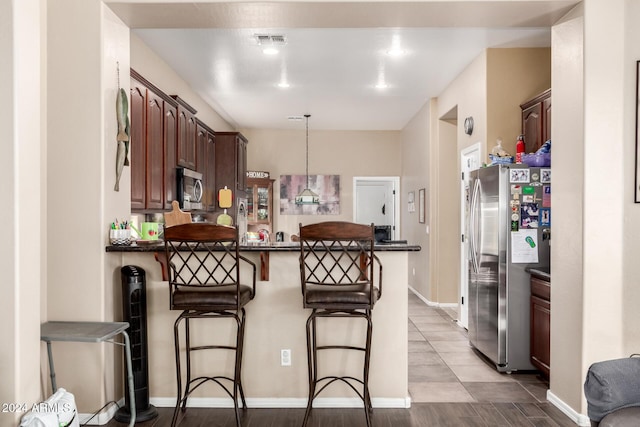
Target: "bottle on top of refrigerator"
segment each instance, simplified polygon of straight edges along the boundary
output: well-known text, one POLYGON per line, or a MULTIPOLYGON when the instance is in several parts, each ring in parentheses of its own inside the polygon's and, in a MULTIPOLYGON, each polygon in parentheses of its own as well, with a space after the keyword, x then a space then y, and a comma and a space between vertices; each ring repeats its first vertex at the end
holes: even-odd
POLYGON ((523 135, 519 135, 516 144, 516 164, 521 164, 522 162, 522 154, 524 154, 525 150, 524 137, 523 135))

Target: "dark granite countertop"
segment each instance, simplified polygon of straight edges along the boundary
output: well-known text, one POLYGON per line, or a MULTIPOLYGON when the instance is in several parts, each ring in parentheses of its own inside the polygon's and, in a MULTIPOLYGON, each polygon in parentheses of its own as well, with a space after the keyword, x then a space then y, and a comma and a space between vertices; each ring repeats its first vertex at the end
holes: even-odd
MULTIPOLYGON (((241 246, 239 251, 248 252, 295 252, 301 250, 298 242, 277 242, 267 245, 260 244, 241 246)), ((135 243, 130 245, 112 245, 106 246, 106 252, 153 252, 164 251, 163 241, 159 240, 156 242, 139 244, 135 243)), ((376 244, 374 248, 375 252, 412 252, 421 250, 420 245, 413 245, 397 243, 389 243, 387 244, 376 244)))

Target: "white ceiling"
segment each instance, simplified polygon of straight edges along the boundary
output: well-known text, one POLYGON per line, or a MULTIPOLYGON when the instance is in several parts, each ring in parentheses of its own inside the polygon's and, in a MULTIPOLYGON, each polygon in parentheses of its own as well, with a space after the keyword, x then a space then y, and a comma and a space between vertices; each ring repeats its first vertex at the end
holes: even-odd
POLYGON ((446 87, 483 49, 493 47, 542 47, 550 45, 550 25, 574 5, 576 1, 448 2, 402 3, 184 3, 176 4, 138 3, 130 1, 111 3, 110 7, 128 24, 141 39, 165 61, 228 121, 239 128, 301 128, 301 122, 291 122, 287 117, 311 114, 310 125, 311 129, 356 130, 401 130, 430 97, 438 96, 446 87), (276 55, 264 55, 254 34, 284 35, 287 40, 276 55), (406 53, 398 57, 388 56, 387 51, 392 47, 400 47, 406 53), (380 81, 389 85, 385 90, 374 87, 380 81), (283 89, 277 86, 283 80, 291 86, 283 89))

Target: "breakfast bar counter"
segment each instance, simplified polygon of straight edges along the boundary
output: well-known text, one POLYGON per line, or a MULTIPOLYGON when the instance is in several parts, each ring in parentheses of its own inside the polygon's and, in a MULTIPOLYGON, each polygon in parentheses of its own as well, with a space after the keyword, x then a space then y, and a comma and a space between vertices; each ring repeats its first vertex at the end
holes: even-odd
MULTIPOLYGON (((130 245, 111 245, 106 247, 106 252, 153 252, 164 251, 163 240, 138 241, 130 245)), ((276 242, 267 244, 256 244, 244 245, 240 247, 240 252, 300 252, 300 242, 276 242)), ((374 250, 377 252, 393 252, 397 251, 404 252, 420 251, 421 247, 417 245, 410 245, 403 243, 381 243, 375 245, 374 250)))
MULTIPOLYGON (((266 253, 268 262, 267 281, 258 279, 255 298, 246 307, 246 328, 243 358, 243 386, 249 407, 305 407, 308 390, 305 325, 311 310, 303 309, 299 264, 299 243, 242 246, 240 251, 260 269, 266 253), (281 353, 283 349, 291 350, 291 366, 281 366, 281 353)), ((419 246, 400 244, 375 245, 375 251, 383 266, 383 294, 373 310, 373 331, 370 388, 374 407, 408 407, 410 403, 408 391, 408 252, 421 250, 419 246)), ((105 247, 114 268, 114 294, 119 293, 120 267, 134 265, 145 270, 146 284, 149 360, 149 382, 151 403, 157 406, 171 407, 175 404, 176 388, 173 325, 180 312, 169 310, 169 285, 162 277, 161 266, 151 254, 163 257, 164 247, 161 242, 156 244, 105 247)), ((333 342, 339 340, 350 345, 361 344, 366 324, 360 319, 319 319, 318 343, 330 336, 333 342)), ((361 377, 362 353, 329 352, 319 360, 320 372, 329 368, 361 377)), ((340 382, 328 387, 315 402, 316 406, 335 407, 360 406, 362 401, 340 382)), ((193 406, 231 406, 231 401, 217 387, 203 386, 195 392, 189 403, 193 406)), ((230 354, 192 354, 194 373, 202 366, 219 367, 221 372, 228 372, 234 366, 230 354)), ((235 337, 231 320, 228 327, 215 328, 195 322, 192 326, 192 341, 213 336, 223 341, 235 337)), ((248 267, 240 271, 242 283, 251 283, 252 268, 248 267)))

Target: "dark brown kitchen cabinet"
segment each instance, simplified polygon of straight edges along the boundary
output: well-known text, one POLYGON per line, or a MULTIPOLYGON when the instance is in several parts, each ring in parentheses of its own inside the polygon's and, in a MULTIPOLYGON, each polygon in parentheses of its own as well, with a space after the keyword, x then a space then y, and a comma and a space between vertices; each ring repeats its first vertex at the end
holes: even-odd
POLYGON ((164 140, 165 144, 164 159, 164 173, 165 191, 164 210, 172 210, 172 201, 177 199, 177 186, 176 168, 177 162, 176 158, 177 148, 177 126, 178 122, 177 111, 177 106, 172 105, 165 101, 164 106, 164 140))
POLYGON ((208 166, 204 177, 205 183, 205 210, 212 212, 216 210, 216 203, 217 199, 215 190, 216 186, 216 163, 215 140, 214 131, 209 131, 207 135, 207 149, 206 147, 207 163, 208 166))
POLYGON ((135 79, 131 79, 130 94, 131 103, 130 120, 130 133, 129 156, 131 175, 131 210, 146 209, 146 149, 145 145, 146 137, 146 95, 147 89, 145 85, 135 79))
POLYGON ((215 179, 215 193, 226 186, 234 192, 234 197, 232 210, 233 214, 237 208, 235 198, 246 198, 246 178, 247 156, 247 147, 248 141, 240 132, 215 132, 215 162, 216 166, 215 179))
POLYGON ((525 149, 525 153, 532 153, 538 150, 547 140, 551 139, 551 88, 520 105, 522 112, 522 134, 524 135, 525 149))
POLYGON ((164 114, 163 99, 151 91, 147 89, 146 116, 146 125, 147 129, 146 142, 146 192, 145 196, 146 200, 145 204, 147 209, 164 209, 164 134, 163 130, 164 122, 164 114))
POLYGON ((196 171, 203 174, 204 193, 202 201, 203 205, 203 210, 208 211, 215 211, 215 204, 216 200, 215 195, 215 173, 216 169, 215 158, 215 154, 214 131, 206 125, 198 120, 196 120, 196 171))
MULTIPOLYGON (((180 166, 201 172, 203 176, 204 192, 202 202, 204 211, 214 212, 217 207, 217 165, 216 138, 214 130, 196 118, 196 111, 179 97, 175 95, 169 96, 131 68, 130 152, 131 172, 131 210, 135 212, 154 213, 172 209, 171 202, 177 198, 176 168, 180 166)), ((242 191, 233 191, 236 197, 245 197, 244 180, 246 165, 246 139, 239 134, 229 139, 231 151, 223 151, 223 164, 228 161, 233 162, 219 177, 232 189, 242 186, 242 191), (240 173, 242 180, 237 184, 240 173)))
POLYGON ((550 282, 539 277, 532 275, 531 280, 530 315, 530 351, 531 363, 547 377, 550 375, 550 326, 551 328, 550 282))
POLYGON ((177 165, 194 170, 196 169, 196 159, 197 155, 196 140, 196 120, 195 115, 197 111, 194 109, 177 95, 171 95, 178 103, 178 128, 177 151, 177 165))
POLYGON ((176 179, 175 174, 177 126, 177 103, 133 70, 131 70, 130 160, 131 176, 131 211, 138 211, 154 212, 171 208, 170 202, 175 198, 176 179))

